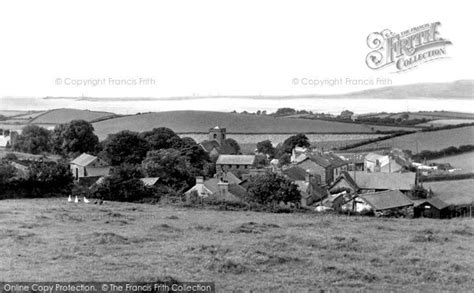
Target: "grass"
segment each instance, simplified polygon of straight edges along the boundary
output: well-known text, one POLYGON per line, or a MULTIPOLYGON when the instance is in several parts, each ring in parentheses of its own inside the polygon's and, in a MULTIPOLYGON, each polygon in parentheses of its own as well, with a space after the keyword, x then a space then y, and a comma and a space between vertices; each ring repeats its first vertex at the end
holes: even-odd
POLYGON ((100 139, 104 139, 108 135, 126 129, 139 132, 143 131, 150 130, 156 127, 168 127, 178 133, 207 133, 208 129, 217 125, 227 128, 227 132, 238 133, 262 133, 273 134, 282 133, 286 134, 293 133, 375 133, 376 130, 387 131, 398 130, 402 128, 385 126, 370 126, 358 124, 332 121, 301 119, 282 117, 278 118, 267 116, 248 115, 235 113, 214 112, 206 111, 171 111, 167 112, 149 113, 144 114, 120 117, 97 122, 93 124, 96 133, 100 139))
POLYGON ((474 152, 467 152, 469 153, 458 154, 460 155, 449 156, 441 158, 430 160, 427 162, 432 163, 449 163, 452 167, 458 169, 462 169, 459 171, 455 171, 458 173, 474 173, 474 152))
POLYGON ((350 150, 353 151, 360 151, 381 148, 398 148, 404 150, 410 150, 414 153, 420 152, 423 150, 432 150, 430 151, 440 150, 452 146, 456 146, 474 144, 474 126, 467 126, 458 128, 427 132, 418 132, 389 139, 365 145, 350 150))
POLYGON ((0 201, 0 278, 4 280, 55 281, 148 281, 166 277, 184 281, 215 281, 218 291, 243 290, 315 290, 319 288, 350 290, 385 290, 408 291, 451 290, 468 291, 473 286, 474 256, 472 252, 474 221, 462 219, 444 221, 424 219, 385 219, 328 215, 296 214, 276 214, 187 209, 174 207, 107 202, 103 205, 68 204, 64 198, 0 201))
POLYGON ((428 127, 432 126, 436 127, 440 127, 448 125, 456 125, 468 123, 474 123, 474 120, 472 119, 438 119, 440 120, 435 120, 425 123, 416 125, 419 126, 428 127))
POLYGON ((115 115, 115 114, 107 112, 91 111, 87 110, 69 109, 56 109, 47 111, 42 114, 35 117, 29 123, 40 124, 58 124, 70 122, 72 120, 81 120, 92 121, 98 119, 115 115))
POLYGON ((458 205, 474 204, 474 195, 472 191, 474 190, 474 179, 466 179, 462 180, 450 180, 444 181, 424 182, 423 185, 426 189, 430 188, 434 193, 434 195, 438 197, 442 200, 449 204, 458 205))

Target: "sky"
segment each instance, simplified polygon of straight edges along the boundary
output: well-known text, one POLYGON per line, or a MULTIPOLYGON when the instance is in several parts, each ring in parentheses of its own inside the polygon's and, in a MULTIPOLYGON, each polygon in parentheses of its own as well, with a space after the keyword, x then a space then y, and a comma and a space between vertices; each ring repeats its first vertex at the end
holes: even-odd
POLYGON ((469 1, 392 1, 383 3, 379 1, 182 1, 88 1, 17 1, 0 1, 0 97, 86 96, 95 97, 158 97, 236 95, 284 95, 341 93, 388 85, 396 85, 421 82, 442 82, 473 78, 474 44, 471 34, 474 22, 469 1), (388 29, 399 32, 424 24, 441 21, 440 35, 454 44, 447 47, 447 58, 427 63, 407 72, 393 73, 389 70, 373 71, 364 63, 369 50, 365 41, 370 33, 388 29), (303 80, 328 80, 342 79, 341 85, 317 82, 301 84, 303 80))

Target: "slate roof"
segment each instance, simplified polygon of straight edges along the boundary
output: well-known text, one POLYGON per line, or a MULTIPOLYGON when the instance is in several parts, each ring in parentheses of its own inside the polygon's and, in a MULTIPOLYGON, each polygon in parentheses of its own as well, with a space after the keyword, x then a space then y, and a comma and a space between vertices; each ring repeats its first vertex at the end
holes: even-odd
POLYGON ((145 177, 147 178, 142 178, 140 179, 146 187, 147 186, 154 186, 159 179, 159 177, 145 177))
POLYGON ((303 162, 304 160, 309 159, 324 168, 334 167, 338 167, 343 166, 348 164, 348 162, 342 159, 338 156, 334 154, 330 153, 323 153, 325 154, 318 153, 314 153, 309 155, 303 155, 306 157, 298 158, 297 163, 303 162))
POLYGON ((347 183, 352 186, 353 189, 357 191, 359 188, 359 187, 353 179, 349 172, 345 171, 342 171, 340 175, 331 186, 330 188, 331 188, 336 185, 336 184, 342 180, 346 180, 347 183))
POLYGON ((220 148, 220 146, 218 142, 213 140, 205 140, 200 143, 201 147, 207 152, 211 152, 215 147, 218 151, 220 148))
POLYGON ((97 157, 92 155, 86 154, 88 153, 84 153, 74 159, 71 163, 72 164, 73 164, 84 167, 87 166, 97 159, 97 157))
POLYGON ((366 154, 364 153, 338 153, 337 155, 350 162, 355 163, 364 163, 364 161, 366 154))
POLYGON ((304 181, 306 178, 306 171, 299 167, 295 166, 294 166, 287 169, 283 170, 283 174, 287 176, 290 179, 295 181, 299 180, 304 181))
POLYGON ((359 197, 361 198, 375 210, 377 211, 403 207, 412 206, 413 202, 406 196, 401 192, 397 190, 390 190, 386 191, 372 193, 360 194, 359 197))
POLYGON ((431 205, 436 208, 436 209, 441 210, 450 206, 451 205, 447 203, 440 199, 436 197, 432 197, 432 198, 414 201, 415 203, 415 207, 426 204, 427 203, 431 205))
MULTIPOLYGON (((379 172, 369 173, 361 171, 356 171, 354 180, 358 187, 362 189, 376 189, 399 190, 411 190, 416 182, 416 173, 411 172, 405 173, 385 173, 379 172)), ((352 171, 348 175, 354 176, 352 171)))
POLYGON ((219 156, 216 163, 218 165, 250 165, 254 164, 255 159, 255 155, 219 155, 219 156))

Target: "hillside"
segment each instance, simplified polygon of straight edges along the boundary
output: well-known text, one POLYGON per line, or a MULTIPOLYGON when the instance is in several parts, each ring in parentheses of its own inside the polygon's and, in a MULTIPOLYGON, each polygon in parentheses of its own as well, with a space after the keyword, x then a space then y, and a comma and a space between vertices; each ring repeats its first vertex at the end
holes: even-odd
POLYGON ((432 83, 420 83, 396 86, 391 86, 355 92, 344 95, 336 95, 332 97, 369 98, 397 99, 416 98, 437 98, 446 99, 457 98, 455 99, 464 98, 469 99, 474 97, 474 80, 459 80, 454 82, 432 83))
POLYGON ((113 116, 116 115, 109 112, 91 111, 87 110, 69 109, 55 109, 53 110, 47 111, 33 118, 29 123, 38 124, 58 124, 70 122, 72 120, 80 120, 93 121, 97 119, 113 116))
POLYGON ((379 148, 397 148, 405 150, 410 150, 414 153, 420 152, 423 150, 440 150, 447 147, 474 144, 474 125, 465 127, 443 130, 427 132, 417 132, 412 134, 401 136, 386 140, 365 145, 350 150, 355 151, 369 150, 379 148))
POLYGON ((47 199, 2 200, 0 207, 0 276, 5 280, 16 281, 27 280, 96 281, 148 281, 167 278, 183 281, 214 281, 218 292, 231 292, 236 290, 248 292, 286 292, 329 291, 393 291, 397 292, 436 291, 470 291, 473 287, 474 255, 472 251, 474 219, 455 219, 444 221, 429 219, 384 219, 372 217, 358 217, 306 214, 274 214, 243 211, 223 211, 190 209, 155 205, 107 202, 103 205, 67 203, 66 198, 47 199))
POLYGON ((167 112, 148 113, 130 116, 119 117, 93 123, 96 133, 100 139, 104 139, 108 134, 115 133, 121 130, 143 131, 150 130, 156 127, 168 127, 178 133, 194 133, 198 132, 205 133, 210 128, 216 125, 227 128, 227 131, 231 133, 339 133, 374 133, 376 130, 387 131, 397 130, 402 128, 383 126, 371 126, 349 123, 330 121, 286 118, 285 117, 277 118, 270 116, 262 116, 232 113, 201 111, 171 111, 167 112))

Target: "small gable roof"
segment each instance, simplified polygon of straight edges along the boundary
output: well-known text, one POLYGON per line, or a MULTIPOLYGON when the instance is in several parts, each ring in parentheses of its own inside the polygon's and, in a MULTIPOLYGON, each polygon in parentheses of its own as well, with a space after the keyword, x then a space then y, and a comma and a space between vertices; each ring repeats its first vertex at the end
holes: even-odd
POLYGON ((86 153, 84 153, 74 159, 71 163, 79 166, 83 166, 83 167, 87 166, 96 160, 97 158, 96 156, 90 155, 86 153))
POLYGON ((324 168, 334 167, 338 167, 343 166, 348 164, 349 163, 336 155, 331 153, 314 153, 310 155, 305 155, 301 158, 302 159, 298 158, 297 163, 300 163, 308 159, 309 159, 314 162, 320 166, 324 168))
POLYGON ((370 153, 365 156, 365 160, 370 161, 375 163, 377 160, 381 161, 383 159, 387 158, 388 156, 381 155, 376 153, 370 153))
POLYGON ((353 189, 357 191, 359 188, 355 181, 353 179, 351 175, 346 171, 342 171, 341 174, 335 181, 331 186, 330 189, 334 187, 336 185, 342 180, 345 180, 353 189))
POLYGON ((218 142, 213 140, 205 140, 200 143, 201 147, 207 152, 211 152, 214 148, 218 150, 220 149, 220 146, 218 142))
POLYGON ((140 179, 143 183, 145 186, 153 186, 158 182, 159 178, 160 177, 145 177, 147 178, 142 178, 140 179))
POLYGON ((436 208, 436 209, 441 210, 450 206, 449 204, 440 199, 436 197, 434 197, 424 200, 420 200, 416 202, 415 206, 419 206, 427 203, 431 205, 436 208))
POLYGON ((290 180, 299 181, 297 180, 304 181, 306 178, 306 171, 301 168, 297 166, 294 166, 287 169, 283 170, 283 174, 287 176, 290 180))
POLYGON ((353 179, 358 187, 362 189, 372 189, 403 190, 411 190, 416 183, 416 173, 412 172, 402 173, 387 173, 377 172, 371 173, 360 171, 356 171, 354 176, 352 173, 347 173, 354 177, 353 179))
POLYGON ((378 192, 372 193, 360 194, 359 197, 361 198, 375 210, 377 211, 382 210, 412 206, 413 202, 406 196, 398 190, 389 190, 387 191, 378 192))
POLYGON ((250 165, 254 164, 255 160, 255 155, 219 155, 216 164, 227 165, 250 165))

